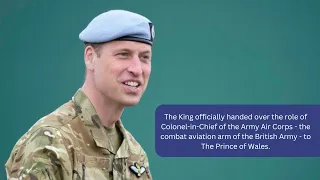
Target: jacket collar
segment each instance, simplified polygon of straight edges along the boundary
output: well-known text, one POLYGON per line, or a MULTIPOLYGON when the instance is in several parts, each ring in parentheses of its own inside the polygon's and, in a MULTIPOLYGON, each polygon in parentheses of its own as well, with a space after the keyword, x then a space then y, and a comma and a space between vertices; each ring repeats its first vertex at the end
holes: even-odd
POLYGON ((93 138, 97 146, 101 148, 104 148, 116 155, 116 158, 125 158, 131 155, 136 155, 140 152, 137 147, 133 141, 134 141, 132 137, 127 131, 124 127, 120 118, 116 123, 121 132, 123 136, 123 141, 120 147, 117 152, 112 148, 111 143, 109 143, 109 139, 97 113, 93 105, 85 93, 79 88, 72 98, 72 100, 76 107, 76 111, 93 138))

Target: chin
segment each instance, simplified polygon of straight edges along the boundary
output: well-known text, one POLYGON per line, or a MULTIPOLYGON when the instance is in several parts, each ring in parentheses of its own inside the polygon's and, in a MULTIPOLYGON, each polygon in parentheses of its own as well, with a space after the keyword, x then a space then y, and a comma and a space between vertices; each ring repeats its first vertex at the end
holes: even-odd
POLYGON ((128 97, 124 99, 123 98, 122 104, 124 104, 124 106, 134 106, 136 105, 140 102, 140 98, 138 97, 128 97))
POLYGON ((135 106, 140 102, 138 101, 125 101, 123 104, 126 106, 135 106))

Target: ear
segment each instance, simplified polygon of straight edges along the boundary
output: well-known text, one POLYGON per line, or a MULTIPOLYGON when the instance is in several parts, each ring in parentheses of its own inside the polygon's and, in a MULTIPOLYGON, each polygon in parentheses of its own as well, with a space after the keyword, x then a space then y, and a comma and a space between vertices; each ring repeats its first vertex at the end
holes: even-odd
POLYGON ((97 55, 95 51, 92 46, 87 46, 84 51, 85 62, 86 68, 89 72, 91 69, 91 72, 94 68, 95 59, 97 58, 97 55))

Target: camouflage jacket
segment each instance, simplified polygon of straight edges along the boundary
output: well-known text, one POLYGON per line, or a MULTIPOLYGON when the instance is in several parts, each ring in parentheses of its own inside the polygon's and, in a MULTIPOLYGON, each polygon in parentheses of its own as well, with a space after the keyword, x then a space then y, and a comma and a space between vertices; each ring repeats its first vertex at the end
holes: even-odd
POLYGON ((117 152, 114 151, 109 143, 105 131, 93 106, 85 94, 79 89, 70 101, 61 106, 53 112, 37 121, 29 130, 25 135, 21 137, 14 147, 6 164, 5 164, 7 176, 10 180, 20 179, 43 180, 41 179, 52 180, 109 180, 113 179, 118 180, 127 180, 132 179, 151 180, 152 178, 149 167, 148 159, 144 150, 134 138, 123 126, 120 119, 116 124, 120 129, 123 135, 123 141, 117 152))

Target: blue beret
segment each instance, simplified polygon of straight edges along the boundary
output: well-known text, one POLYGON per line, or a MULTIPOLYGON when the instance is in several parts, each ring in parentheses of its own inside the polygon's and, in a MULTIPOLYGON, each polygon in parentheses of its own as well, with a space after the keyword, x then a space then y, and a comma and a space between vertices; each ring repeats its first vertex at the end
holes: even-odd
POLYGON ((125 40, 141 42, 151 45, 153 44, 155 34, 154 27, 153 23, 148 19, 142 15, 124 10, 110 10, 99 15, 92 20, 87 26, 79 35, 79 39, 84 42, 91 43, 100 43, 107 42, 115 40, 125 40))

